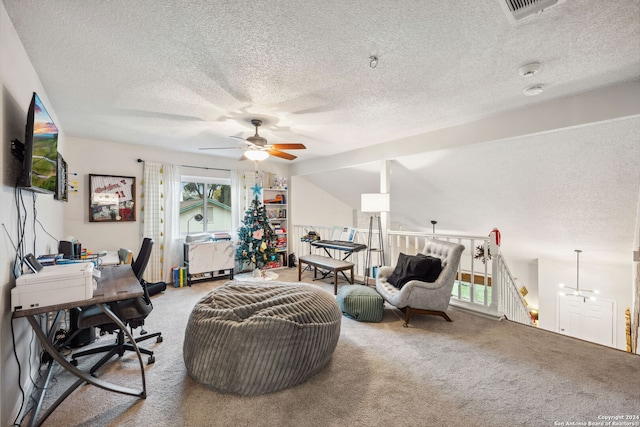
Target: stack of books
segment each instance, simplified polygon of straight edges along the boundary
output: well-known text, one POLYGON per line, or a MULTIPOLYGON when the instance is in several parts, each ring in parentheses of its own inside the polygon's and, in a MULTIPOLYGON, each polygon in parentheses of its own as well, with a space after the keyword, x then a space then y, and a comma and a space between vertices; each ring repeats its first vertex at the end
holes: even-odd
POLYGON ((178 288, 179 287, 184 287, 187 283, 187 274, 186 267, 181 267, 176 266, 172 267, 172 273, 174 281, 174 287, 178 288))
POLYGON ((37 261, 43 266, 51 266, 56 264, 58 260, 62 260, 63 258, 63 254, 48 254, 46 255, 42 255, 38 256, 37 261))

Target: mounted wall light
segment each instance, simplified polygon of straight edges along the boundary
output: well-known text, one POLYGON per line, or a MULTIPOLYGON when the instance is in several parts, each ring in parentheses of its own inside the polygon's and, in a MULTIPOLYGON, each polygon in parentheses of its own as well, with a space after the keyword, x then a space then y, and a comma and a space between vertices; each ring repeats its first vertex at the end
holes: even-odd
POLYGON ((372 68, 376 68, 378 63, 378 57, 374 55, 373 55, 369 57, 370 61, 370 67, 372 68))

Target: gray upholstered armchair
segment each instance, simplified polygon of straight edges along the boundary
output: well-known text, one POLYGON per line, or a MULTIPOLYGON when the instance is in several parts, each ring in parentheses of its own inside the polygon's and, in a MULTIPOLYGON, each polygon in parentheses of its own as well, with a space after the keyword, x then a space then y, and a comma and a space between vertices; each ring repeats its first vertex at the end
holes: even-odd
POLYGON ((387 281, 394 271, 394 267, 384 266, 379 269, 376 280, 376 290, 385 300, 405 313, 405 322, 403 326, 407 327, 412 313, 439 315, 448 321, 452 321, 446 313, 462 252, 466 248, 462 245, 450 242, 433 239, 427 242, 421 254, 441 259, 442 270, 437 279, 433 283, 416 280, 409 280, 400 290, 387 281))

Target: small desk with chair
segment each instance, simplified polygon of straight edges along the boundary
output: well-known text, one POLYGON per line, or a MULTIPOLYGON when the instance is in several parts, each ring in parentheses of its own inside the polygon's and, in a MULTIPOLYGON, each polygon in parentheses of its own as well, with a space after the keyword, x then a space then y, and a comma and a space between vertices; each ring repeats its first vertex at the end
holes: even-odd
MULTIPOLYGON (((111 322, 110 317, 106 316, 102 309, 95 305, 82 308, 77 320, 77 329, 81 330, 93 327, 99 327, 102 331, 111 333, 116 332, 117 336, 115 344, 98 347, 72 354, 72 363, 77 365, 77 357, 107 352, 90 370, 91 374, 95 373, 101 366, 117 354, 121 356, 127 351, 136 351, 131 343, 125 341, 125 331, 117 323, 111 322)), ((140 283, 143 291, 142 296, 114 302, 111 307, 119 319, 132 328, 143 327, 145 318, 149 315, 153 308, 149 295, 142 276, 150 258, 154 241, 149 238, 145 238, 139 253, 130 268, 140 283)), ((142 329, 141 336, 135 339, 136 344, 154 337, 159 344, 163 340, 160 332, 148 334, 142 329)), ((140 347, 139 352, 148 355, 148 364, 155 363, 154 352, 140 347)), ((122 266, 128 269, 127 263, 122 266)))
POLYGON ((13 311, 13 318, 26 317, 43 347, 51 358, 40 383, 36 388, 41 393, 36 399, 36 405, 29 425, 40 426, 56 408, 76 389, 85 382, 110 391, 146 399, 146 385, 143 364, 141 354, 133 338, 122 321, 113 312, 110 307, 112 303, 142 296, 144 292, 130 266, 114 266, 103 268, 92 298, 81 301, 77 301, 13 311), (136 389, 114 384, 92 376, 89 372, 82 370, 73 365, 67 360, 62 352, 67 340, 63 343, 58 344, 55 337, 65 310, 79 306, 93 304, 106 316, 123 330, 130 341, 139 361, 141 380, 141 389, 136 389), (44 398, 44 393, 50 388, 49 384, 54 372, 54 362, 73 375, 78 378, 47 410, 40 418, 39 415, 44 398), (45 332, 40 325, 38 316, 48 313, 53 313, 53 321, 45 332))
POLYGON ((153 351, 138 347, 137 343, 154 337, 158 342, 162 342, 162 336, 160 332, 149 334, 134 338, 127 328, 127 324, 132 328, 140 327, 153 308, 142 276, 150 258, 154 240, 145 237, 138 256, 131 265, 123 264, 102 267, 93 296, 89 298, 52 305, 44 305, 23 309, 17 307, 13 314, 13 318, 26 317, 45 350, 51 356, 42 383, 35 388, 41 392, 29 425, 41 425, 56 408, 77 388, 85 382, 115 392, 145 398, 146 390, 142 353, 149 355, 148 363, 154 363, 153 351), (122 356, 126 350, 136 352, 140 367, 142 390, 134 389, 115 384, 97 378, 92 375, 116 354, 122 356), (118 333, 115 344, 93 348, 73 354, 69 362, 62 351, 77 333, 91 327, 98 327, 104 331, 118 333), (54 361, 67 371, 78 378, 49 408, 40 418, 38 417, 47 388, 52 376, 54 361), (76 332, 59 343, 56 336, 64 311, 82 306, 78 319, 76 332), (87 370, 77 368, 77 358, 86 355, 96 354, 106 352, 102 358, 87 370), (45 332, 40 325, 37 317, 47 313, 54 313, 53 320, 45 332))

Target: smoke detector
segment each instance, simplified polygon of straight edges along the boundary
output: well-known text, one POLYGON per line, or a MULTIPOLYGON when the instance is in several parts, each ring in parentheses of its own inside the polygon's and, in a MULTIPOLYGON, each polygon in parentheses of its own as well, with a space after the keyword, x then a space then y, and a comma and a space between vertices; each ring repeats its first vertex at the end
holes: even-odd
POLYGON ((513 24, 523 19, 565 2, 567 0, 498 0, 508 20, 513 24))
POLYGON ((523 90, 525 96, 534 96, 538 95, 542 93, 544 89, 544 85, 538 84, 536 85, 530 86, 524 89, 524 92, 523 90))
POLYGON ((521 66, 518 71, 521 77, 531 77, 536 74, 537 74, 540 68, 540 63, 536 62, 534 62, 521 66))

